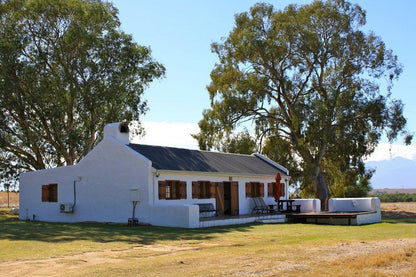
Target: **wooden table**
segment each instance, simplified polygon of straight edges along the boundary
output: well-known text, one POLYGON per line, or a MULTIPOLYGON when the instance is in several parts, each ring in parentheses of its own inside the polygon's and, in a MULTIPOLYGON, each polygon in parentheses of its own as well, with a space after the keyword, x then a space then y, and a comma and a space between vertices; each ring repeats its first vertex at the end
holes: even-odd
POLYGON ((293 203, 295 200, 291 199, 287 199, 285 200, 278 200, 277 205, 278 212, 279 211, 291 212, 293 211, 292 207, 293 203), (283 205, 284 207, 284 203, 286 203, 286 210, 284 210, 283 205))

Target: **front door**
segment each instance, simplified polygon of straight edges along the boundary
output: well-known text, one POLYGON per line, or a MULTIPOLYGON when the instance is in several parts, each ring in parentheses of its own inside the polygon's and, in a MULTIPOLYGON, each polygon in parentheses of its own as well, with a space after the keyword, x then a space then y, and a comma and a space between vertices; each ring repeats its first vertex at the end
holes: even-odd
POLYGON ((216 184, 216 206, 218 215, 239 215, 238 186, 238 182, 220 182, 216 184))

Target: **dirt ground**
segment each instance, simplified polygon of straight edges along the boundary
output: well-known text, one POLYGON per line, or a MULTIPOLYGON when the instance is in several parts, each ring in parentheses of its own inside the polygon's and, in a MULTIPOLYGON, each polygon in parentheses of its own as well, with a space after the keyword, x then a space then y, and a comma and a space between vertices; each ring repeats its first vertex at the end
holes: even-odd
MULTIPOLYGON (((164 257, 173 256, 179 253, 204 250, 199 246, 191 247, 169 246, 155 244, 136 247, 127 250, 117 251, 106 250, 98 252, 91 252, 73 255, 26 261, 13 261, 0 263, 1 267, 0 276, 59 276, 71 272, 81 272, 88 267, 113 264, 123 263, 122 257, 137 255, 138 251, 145 250, 152 250, 146 258, 150 260, 155 257, 159 259, 164 257)), ((368 257, 375 256, 382 256, 400 251, 404 251, 406 256, 410 257, 416 255, 416 239, 394 239, 386 241, 357 242, 351 243, 340 243, 336 245, 328 247, 317 246, 316 249, 312 248, 306 249, 304 253, 305 257, 301 265, 297 265, 292 261, 300 259, 297 257, 290 257, 291 253, 286 253, 285 260, 279 262, 279 271, 264 275, 270 276, 276 274, 280 275, 288 271, 300 273, 306 271, 316 272, 317 268, 321 266, 323 260, 329 267, 338 266, 341 262, 345 267, 350 267, 354 266, 354 261, 364 260, 368 257), (303 268, 299 271, 298 266, 303 268)), ((383 275, 392 276, 411 276, 415 271, 414 265, 412 261, 402 261, 402 262, 387 266, 386 268, 378 267, 378 272, 382 271, 383 275)), ((241 272, 237 275, 253 275, 241 272)))

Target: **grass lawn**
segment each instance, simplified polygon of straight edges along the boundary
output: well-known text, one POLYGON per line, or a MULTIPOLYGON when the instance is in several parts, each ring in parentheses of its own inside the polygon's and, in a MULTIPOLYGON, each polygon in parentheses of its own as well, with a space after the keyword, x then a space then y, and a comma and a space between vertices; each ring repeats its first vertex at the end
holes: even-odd
POLYGON ((306 224, 254 224, 189 230, 183 229, 146 226, 130 227, 114 224, 66 224, 20 221, 5 209, 0 209, 0 276, 83 276, 87 275, 102 276, 196 276, 244 276, 251 275, 273 276, 280 275, 291 276, 304 275, 313 276, 317 275, 340 276, 350 275, 381 276, 416 276, 416 216, 384 218, 383 223, 363 226, 333 226, 306 224))

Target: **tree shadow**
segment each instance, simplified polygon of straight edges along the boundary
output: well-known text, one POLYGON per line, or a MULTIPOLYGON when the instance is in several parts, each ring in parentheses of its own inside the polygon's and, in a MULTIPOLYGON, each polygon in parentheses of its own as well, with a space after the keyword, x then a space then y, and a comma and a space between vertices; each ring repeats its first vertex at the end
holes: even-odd
POLYGON ((14 217, 5 217, 0 214, 0 239, 19 240, 30 240, 48 242, 69 242, 79 240, 84 240, 102 243, 118 242, 122 242, 134 244, 153 244, 157 241, 184 240, 208 240, 213 238, 220 234, 237 231, 240 232, 246 232, 251 230, 255 224, 213 227, 211 228, 191 229, 149 226, 138 226, 132 227, 122 224, 84 223, 56 223, 33 221, 21 221, 14 217))
POLYGON ((404 211, 382 211, 381 213, 382 217, 382 221, 388 223, 416 223, 416 213, 404 211))

